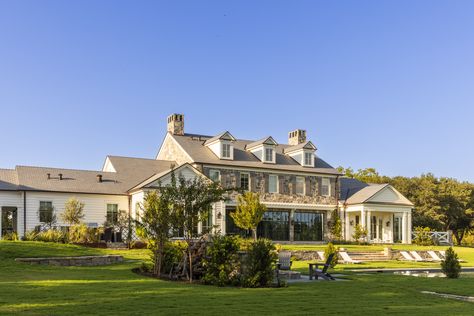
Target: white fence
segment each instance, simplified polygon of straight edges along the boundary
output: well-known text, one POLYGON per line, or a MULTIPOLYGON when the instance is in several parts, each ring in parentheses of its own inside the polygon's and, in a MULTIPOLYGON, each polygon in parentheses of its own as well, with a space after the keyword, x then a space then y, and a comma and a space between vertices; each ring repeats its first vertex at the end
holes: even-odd
MULTIPOLYGON (((431 232, 429 233, 431 238, 436 244, 445 245, 453 245, 452 235, 451 231, 446 231, 448 232, 431 232)), ((413 239, 416 238, 417 234, 416 232, 412 232, 413 239)))

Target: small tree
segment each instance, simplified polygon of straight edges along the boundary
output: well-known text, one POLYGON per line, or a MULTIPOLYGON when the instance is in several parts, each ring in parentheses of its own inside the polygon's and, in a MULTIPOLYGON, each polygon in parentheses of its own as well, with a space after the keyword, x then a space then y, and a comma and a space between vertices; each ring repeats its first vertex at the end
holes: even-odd
POLYGON ((265 205, 260 202, 259 194, 251 192, 245 192, 244 194, 237 197, 237 203, 236 210, 230 214, 234 221, 237 226, 243 229, 252 230, 252 235, 255 241, 257 238, 257 227, 267 209, 265 205))
POLYGON ((458 278, 461 271, 461 267, 458 258, 458 256, 454 251, 452 247, 451 247, 446 251, 446 255, 445 260, 444 259, 441 263, 441 267, 444 274, 445 273, 448 278, 458 278))
POLYGON ((163 254, 165 243, 169 240, 172 229, 173 215, 172 209, 170 201, 169 188, 162 188, 159 195, 157 191, 151 191, 146 194, 144 200, 143 205, 140 205, 140 211, 136 222, 137 228, 137 233, 148 240, 149 247, 152 251, 153 265, 153 274, 157 276, 161 276, 161 270, 163 259, 163 254))
POLYGON ((338 248, 337 248, 330 242, 329 242, 326 247, 324 253, 326 259, 327 257, 328 259, 329 255, 334 254, 334 256, 330 263, 330 267, 333 268, 337 265, 338 261, 338 248))
POLYGON ((415 238, 413 239, 413 243, 417 245, 427 246, 432 245, 434 244, 433 240, 431 237, 431 229, 428 227, 423 227, 417 226, 419 227, 415 227, 415 238))
POLYGON ((361 240, 365 240, 365 237, 366 239, 368 233, 367 228, 366 228, 359 224, 358 223, 355 227, 355 229, 353 235, 352 234, 353 239, 360 243, 361 240))
POLYGON ((329 227, 331 236, 333 240, 337 240, 337 241, 342 239, 342 221, 339 215, 338 209, 334 209, 331 216, 331 219, 329 227))
POLYGON ((225 199, 224 195, 227 191, 218 184, 209 180, 198 177, 191 180, 187 180, 181 176, 177 181, 173 172, 171 175, 171 182, 170 189, 173 193, 170 202, 176 212, 177 224, 177 228, 183 228, 184 238, 188 246, 187 251, 189 270, 189 281, 192 282, 193 278, 193 256, 191 246, 194 240, 203 234, 197 230, 198 224, 208 219, 213 204, 217 202, 225 199))
POLYGON ((83 212, 85 204, 81 202, 77 199, 73 197, 66 202, 64 211, 60 216, 62 221, 67 224, 72 225, 70 226, 80 224, 83 218, 84 218, 84 214, 83 212))

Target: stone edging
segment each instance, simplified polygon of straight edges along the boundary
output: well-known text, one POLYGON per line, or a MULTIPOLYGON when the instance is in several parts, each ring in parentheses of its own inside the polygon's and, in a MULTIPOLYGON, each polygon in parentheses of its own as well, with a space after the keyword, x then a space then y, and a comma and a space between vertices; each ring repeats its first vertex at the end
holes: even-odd
POLYGON ((58 266, 95 266, 106 265, 116 263, 123 262, 123 257, 119 255, 105 255, 103 256, 87 256, 65 257, 58 257, 36 258, 16 258, 15 261, 24 263, 33 264, 51 265, 58 266))

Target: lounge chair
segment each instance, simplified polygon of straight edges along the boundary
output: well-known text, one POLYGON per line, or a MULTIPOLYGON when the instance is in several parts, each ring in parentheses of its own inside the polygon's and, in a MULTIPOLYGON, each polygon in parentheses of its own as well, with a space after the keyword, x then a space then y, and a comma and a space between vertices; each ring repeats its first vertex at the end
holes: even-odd
POLYGON ((422 261, 431 261, 433 260, 428 260, 423 258, 415 251, 410 251, 410 253, 416 261, 424 262, 422 261))
POLYGON ((309 263, 309 278, 311 281, 314 277, 317 281, 319 277, 320 277, 325 280, 335 280, 335 279, 332 275, 327 272, 330 266, 330 264, 335 254, 336 253, 331 253, 328 257, 325 263, 309 263), (318 268, 322 266, 322 269, 318 268))
POLYGON ((287 251, 283 251, 278 254, 278 266, 279 270, 290 270, 291 268, 292 263, 291 260, 291 252, 287 251))
POLYGON ((442 259, 437 255, 435 251, 428 251, 426 252, 430 255, 433 260, 434 261, 435 261, 439 262, 443 260, 444 259, 442 259))
POLYGON ((404 251, 400 251, 400 254, 403 256, 404 260, 409 261, 416 261, 415 258, 412 257, 408 252, 404 251))
MULTIPOLYGON (((445 260, 446 258, 446 251, 439 251, 440 254, 442 258, 442 260, 445 260)), ((458 261, 461 262, 467 262, 466 260, 460 259, 458 257, 458 261)))
POLYGON ((344 263, 348 263, 357 264, 364 263, 361 261, 352 259, 347 252, 341 251, 339 251, 339 255, 340 254, 342 258, 344 263))
POLYGON ((317 253, 321 261, 325 261, 325 253, 322 251, 317 251, 317 253))

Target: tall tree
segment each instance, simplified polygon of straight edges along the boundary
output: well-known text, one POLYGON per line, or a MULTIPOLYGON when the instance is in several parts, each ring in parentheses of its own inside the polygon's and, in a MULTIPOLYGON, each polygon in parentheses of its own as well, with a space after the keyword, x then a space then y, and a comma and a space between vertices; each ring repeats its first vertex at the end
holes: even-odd
POLYGON ((267 209, 264 204, 260 203, 260 199, 259 194, 248 191, 243 194, 237 197, 237 203, 236 210, 230 214, 234 221, 237 226, 243 229, 252 231, 253 240, 257 240, 257 227, 267 209))

